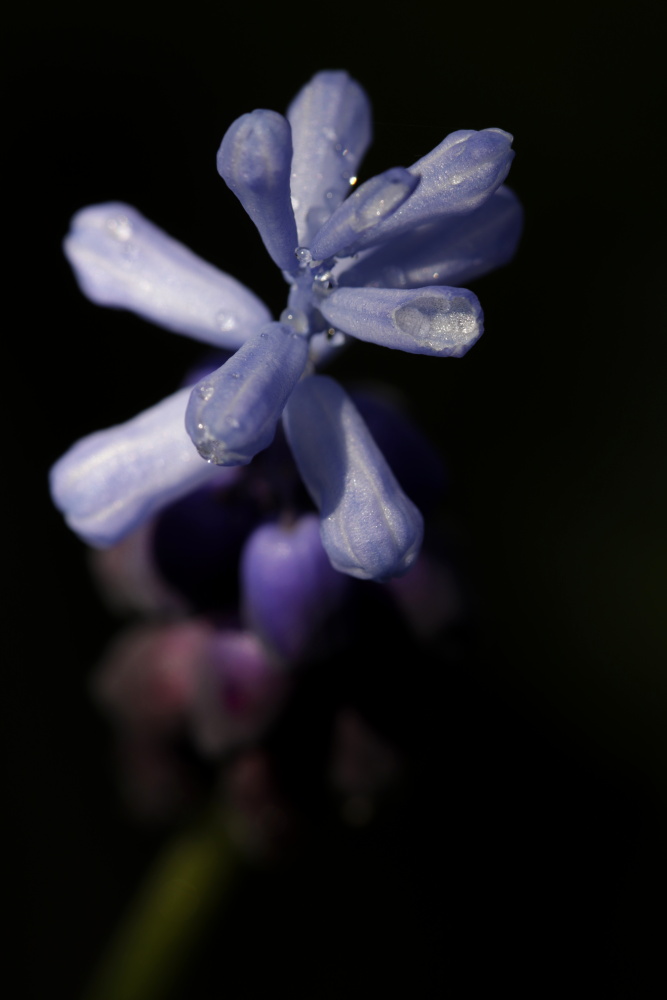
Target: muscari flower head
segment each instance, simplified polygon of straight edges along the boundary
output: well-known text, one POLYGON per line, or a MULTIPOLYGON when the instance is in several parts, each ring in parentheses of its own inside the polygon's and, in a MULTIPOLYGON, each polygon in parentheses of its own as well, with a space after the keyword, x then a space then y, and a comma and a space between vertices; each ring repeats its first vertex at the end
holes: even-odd
MULTIPOLYGON (((221 367, 126 423, 84 438, 55 464, 51 477, 52 495, 71 527, 93 546, 110 546, 173 501, 208 482, 229 487, 245 465, 272 443, 280 419, 299 472, 318 511, 321 541, 333 568, 357 578, 383 580, 404 573, 416 560, 422 540, 422 517, 395 478, 354 403, 337 382, 315 370, 352 337, 399 350, 438 357, 461 357, 482 333, 482 311, 475 295, 458 285, 507 262, 515 252, 523 218, 518 200, 503 184, 513 157, 510 134, 498 129, 455 131, 430 153, 407 169, 395 167, 355 188, 358 167, 371 138, 371 110, 364 90, 344 72, 320 72, 300 91, 285 115, 259 109, 238 119, 225 134, 216 160, 219 172, 256 224, 265 246, 289 286, 286 308, 276 321, 254 293, 200 259, 124 203, 92 206, 76 214, 64 248, 85 294, 99 304, 129 309, 160 325, 234 353, 221 367)), ((275 542, 269 533, 255 545, 258 553, 275 542)))

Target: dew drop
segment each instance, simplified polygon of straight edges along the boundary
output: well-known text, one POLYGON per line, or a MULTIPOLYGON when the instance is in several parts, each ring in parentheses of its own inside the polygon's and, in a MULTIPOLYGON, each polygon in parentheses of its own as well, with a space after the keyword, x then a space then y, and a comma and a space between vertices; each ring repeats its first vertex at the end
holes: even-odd
POLYGON ((478 330, 478 321, 471 303, 461 296, 448 299, 432 294, 410 300, 394 312, 394 321, 397 328, 412 338, 416 343, 429 346, 438 350, 466 344, 478 330))
POLYGON ((222 332, 229 332, 235 329, 235 319, 223 310, 219 310, 215 316, 215 321, 218 329, 222 332))
POLYGON ((295 250, 295 255, 300 265, 308 265, 312 260, 312 254, 308 247, 297 247, 295 250))
POLYGON ((107 221, 107 228, 112 236, 120 242, 124 242, 130 239, 132 235, 132 227, 128 217, 124 215, 113 217, 107 221))
POLYGON ((280 314, 280 322, 292 327, 296 334, 300 335, 308 333, 309 329, 308 317, 305 311, 288 307, 280 314))

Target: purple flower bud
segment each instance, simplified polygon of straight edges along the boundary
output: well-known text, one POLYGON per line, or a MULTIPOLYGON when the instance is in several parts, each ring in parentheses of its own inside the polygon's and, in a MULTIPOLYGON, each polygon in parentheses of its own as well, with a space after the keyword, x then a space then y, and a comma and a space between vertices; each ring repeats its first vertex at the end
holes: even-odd
POLYGON ((315 234, 338 206, 354 184, 358 167, 371 139, 371 109, 367 96, 360 86, 343 71, 327 71, 316 74, 294 99, 286 114, 292 128, 293 155, 291 185, 292 203, 296 219, 300 245, 307 247, 315 234))
POLYGON ((355 245, 359 249, 376 244, 438 217, 470 213, 481 206, 504 180, 508 173, 514 154, 511 148, 512 136, 503 130, 493 128, 480 131, 461 130, 448 135, 440 145, 410 167, 409 171, 420 178, 419 186, 400 208, 378 226, 360 236, 355 245))
POLYGON ((312 376, 302 381, 295 389, 285 410, 283 421, 286 434, 301 475, 320 514, 322 542, 335 569, 359 578, 382 580, 405 572, 417 556, 422 542, 423 522, 420 513, 403 492, 351 400, 336 382, 326 376, 312 376))
POLYGON ((339 285, 403 288, 417 288, 434 284, 461 285, 509 262, 516 251, 523 225, 523 211, 517 196, 503 185, 476 212, 460 217, 446 217, 408 231, 391 239, 374 249, 363 252, 357 261, 340 274, 339 285))
POLYGON ((296 269, 295 251, 298 243, 295 219, 290 199, 290 176, 292 157, 291 129, 288 121, 275 111, 257 110, 236 120, 225 134, 217 156, 218 171, 239 200, 257 227, 267 250, 278 267, 287 271, 296 269))
POLYGON ((194 739, 201 752, 210 755, 216 755, 230 748, 247 744, 259 736, 281 706, 289 686, 289 678, 283 669, 279 668, 258 638, 251 633, 232 630, 221 630, 214 633, 208 652, 208 658, 197 675, 190 720, 194 739))
POLYGON ((308 355, 308 340, 286 324, 273 323, 248 341, 220 368, 203 379, 192 390, 185 421, 188 434, 202 457, 219 465, 236 465, 249 463, 255 455, 270 444, 275 434, 276 426, 289 395, 304 370, 308 355))
POLYGON ((310 251, 314 260, 323 260, 338 254, 345 256, 355 253, 357 241, 361 234, 369 234, 400 207, 416 188, 420 179, 403 168, 393 168, 374 177, 353 191, 318 232, 310 247, 310 251))
POLYGON ((336 288, 320 304, 321 313, 332 325, 357 338, 410 353, 461 357, 481 335, 483 328, 482 310, 476 296, 466 289, 435 286, 411 290, 376 288, 336 288))
POLYGON ((235 349, 271 319, 266 306, 241 283, 204 261, 142 216, 136 209, 121 203, 110 203, 87 207, 73 217, 70 232, 64 242, 65 253, 74 270, 81 289, 91 300, 99 304, 127 309, 156 324, 222 348, 235 349))
POLYGON ((308 650, 319 629, 342 599, 346 584, 345 578, 333 569, 322 544, 317 516, 309 513, 292 524, 269 523, 258 528, 248 539, 241 559, 241 576, 244 616, 247 623, 285 662, 299 661, 308 650))

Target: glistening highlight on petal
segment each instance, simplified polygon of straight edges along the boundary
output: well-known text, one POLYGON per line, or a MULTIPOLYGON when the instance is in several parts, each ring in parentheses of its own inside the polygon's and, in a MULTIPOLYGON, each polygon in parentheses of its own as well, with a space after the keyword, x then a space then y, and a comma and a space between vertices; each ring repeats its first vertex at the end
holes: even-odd
POLYGON ((369 233, 398 209, 412 193, 419 183, 419 178, 402 168, 393 168, 365 182, 348 197, 318 232, 310 248, 314 260, 322 260, 343 252, 346 256, 355 253, 357 239, 361 233, 369 233))
POLYGON ((475 295, 466 289, 435 286, 416 289, 356 288, 339 288, 332 291, 320 304, 320 312, 332 325, 357 338, 409 353, 461 357, 480 336, 483 330, 483 317, 481 307, 475 295))
POLYGON ((422 542, 423 524, 421 514, 404 493, 374 441, 358 411, 343 389, 333 380, 325 376, 313 376, 303 380, 295 389, 284 412, 283 425, 301 475, 320 513, 322 542, 334 568, 357 578, 383 580, 404 573, 416 558, 422 542))
POLYGON ((76 443, 52 468, 50 476, 51 493, 55 504, 62 512, 71 528, 91 545, 103 547, 113 544, 172 501, 188 493, 207 480, 217 476, 222 485, 233 481, 236 470, 221 470, 204 462, 194 449, 184 427, 185 410, 191 390, 186 387, 125 423, 90 435, 76 443))
POLYGON ((275 434, 276 426, 289 395, 303 372, 308 356, 308 340, 287 324, 272 323, 242 346, 223 366, 200 381, 192 391, 186 414, 186 429, 201 456, 219 465, 239 465, 249 463, 257 453, 269 446, 275 434))
POLYGON ((356 179, 357 170, 371 139, 371 107, 367 96, 359 84, 343 71, 326 71, 316 74, 294 99, 286 114, 292 128, 293 156, 291 182, 291 193, 300 245, 309 246, 311 239, 341 202, 356 179))
POLYGON ((421 179, 415 191, 397 211, 375 228, 359 237, 355 245, 357 249, 373 245, 442 216, 466 214, 480 207, 503 182, 509 171, 514 154, 511 148, 512 136, 503 130, 491 128, 480 131, 462 130, 448 135, 440 145, 409 168, 409 172, 421 179))
POLYGON ((97 304, 127 309, 160 326, 222 348, 235 349, 271 319, 270 313, 260 299, 239 282, 204 261, 142 216, 136 209, 121 203, 107 203, 86 208, 76 214, 64 243, 65 254, 73 268, 82 291, 97 304))

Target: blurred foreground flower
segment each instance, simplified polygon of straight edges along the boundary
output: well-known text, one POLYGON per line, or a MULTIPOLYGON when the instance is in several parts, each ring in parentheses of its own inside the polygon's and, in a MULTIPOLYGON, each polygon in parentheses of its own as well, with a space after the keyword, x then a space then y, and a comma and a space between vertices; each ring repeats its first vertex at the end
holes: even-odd
POLYGON ((322 544, 334 569, 358 578, 382 580, 402 574, 414 563, 422 543, 423 518, 402 488, 347 393, 331 379, 313 372, 351 338, 434 357, 460 357, 482 333, 482 311, 474 294, 456 286, 510 260, 521 230, 521 209, 515 196, 502 184, 512 162, 511 136, 499 129, 456 131, 409 169, 393 168, 352 190, 359 165, 370 140, 370 107, 364 91, 342 71, 317 74, 294 100, 285 116, 261 109, 241 117, 227 131, 218 154, 218 170, 254 221, 270 255, 289 284, 288 305, 276 322, 255 294, 192 254, 127 205, 109 204, 85 209, 76 216, 64 247, 84 292, 97 303, 131 309, 153 322, 235 353, 216 370, 123 425, 94 434, 75 445, 52 469, 52 495, 73 529, 94 546, 112 545, 168 504, 205 483, 233 484, 239 469, 272 444, 281 415, 289 447, 318 512, 322 544))

